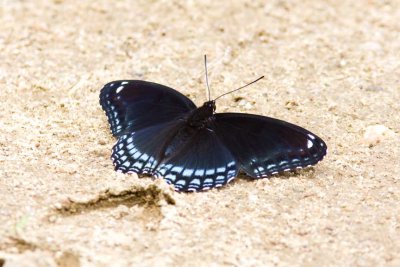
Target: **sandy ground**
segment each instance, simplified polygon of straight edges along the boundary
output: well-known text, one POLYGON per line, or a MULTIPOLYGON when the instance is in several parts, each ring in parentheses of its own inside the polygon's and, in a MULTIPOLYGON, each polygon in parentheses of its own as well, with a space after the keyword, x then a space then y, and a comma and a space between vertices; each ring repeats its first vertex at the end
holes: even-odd
POLYGON ((377 266, 400 266, 400 180, 398 172, 400 167, 399 139, 400 129, 400 1, 319 1, 315 0, 231 1, 85 1, 41 0, 31 1, 1 0, 0 12, 0 266, 377 266), (99 91, 103 84, 115 79, 143 79, 160 83, 176 88, 200 104, 205 100, 204 72, 202 58, 205 52, 209 57, 211 87, 214 97, 262 75, 266 78, 251 87, 217 101, 218 111, 238 111, 272 116, 298 124, 321 136, 328 144, 328 156, 312 169, 261 180, 240 177, 224 188, 203 193, 175 193, 161 180, 115 173, 109 156, 114 140, 109 132, 106 118, 98 103, 99 91))

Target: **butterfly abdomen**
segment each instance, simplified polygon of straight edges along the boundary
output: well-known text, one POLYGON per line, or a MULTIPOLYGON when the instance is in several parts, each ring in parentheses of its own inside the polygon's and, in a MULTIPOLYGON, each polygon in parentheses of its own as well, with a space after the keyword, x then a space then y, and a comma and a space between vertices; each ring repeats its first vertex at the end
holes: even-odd
POLYGON ((187 143, 193 136, 196 132, 196 128, 188 127, 184 127, 180 129, 168 140, 170 141, 166 143, 165 149, 164 147, 162 155, 163 158, 168 158, 174 155, 175 154, 181 149, 185 147, 187 143))
POLYGON ((172 157, 176 154, 181 153, 187 149, 189 149, 191 145, 189 141, 195 140, 194 136, 200 132, 198 131, 209 127, 214 119, 213 115, 215 108, 215 102, 211 101, 206 102, 200 107, 192 111, 186 118, 182 119, 182 127, 177 130, 170 138, 163 150, 162 157, 165 159, 172 157))
POLYGON ((169 140, 166 147, 164 148, 163 157, 166 158, 170 157, 180 151, 177 150, 182 150, 186 149, 190 140, 193 140, 194 136, 199 133, 199 130, 206 128, 211 125, 211 124, 214 119, 213 112, 215 106, 213 102, 207 102, 202 106, 194 110, 184 119, 183 118, 182 127, 177 130, 169 140))

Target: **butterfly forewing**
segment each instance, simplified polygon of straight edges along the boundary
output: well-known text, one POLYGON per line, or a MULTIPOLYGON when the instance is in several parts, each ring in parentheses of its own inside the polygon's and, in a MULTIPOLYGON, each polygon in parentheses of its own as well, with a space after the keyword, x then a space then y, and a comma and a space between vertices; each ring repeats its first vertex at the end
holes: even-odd
POLYGON ((101 91, 100 96, 100 103, 108 118, 113 136, 119 136, 126 132, 131 132, 151 126, 174 120, 183 116, 192 110, 196 108, 195 104, 188 98, 179 92, 171 88, 159 84, 137 80, 124 80, 111 82, 105 85, 101 91))
POLYGON ((265 177, 282 171, 286 171, 313 165, 322 159, 326 153, 326 145, 319 137, 308 131, 300 127, 287 122, 267 117, 249 114, 235 113, 221 113, 215 115, 214 127, 215 131, 225 145, 232 153, 241 166, 242 170, 252 177, 257 178, 265 177))

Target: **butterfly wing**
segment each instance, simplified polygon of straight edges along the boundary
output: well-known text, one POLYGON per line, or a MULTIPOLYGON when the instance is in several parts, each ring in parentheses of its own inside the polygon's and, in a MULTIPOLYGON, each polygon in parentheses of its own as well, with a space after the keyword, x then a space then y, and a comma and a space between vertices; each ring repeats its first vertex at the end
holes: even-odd
POLYGON ((114 81, 107 84, 102 88, 100 95, 100 103, 108 118, 112 134, 117 137, 122 135, 126 132, 132 132, 162 123, 175 120, 183 116, 192 110, 196 108, 195 104, 188 98, 179 92, 166 86, 150 82, 137 80, 130 80, 124 81, 114 81))
POLYGON ((164 178, 169 184, 173 184, 176 189, 180 191, 197 191, 221 186, 227 183, 237 175, 238 171, 238 167, 232 154, 220 141, 214 133, 204 128, 197 131, 188 130, 182 121, 173 121, 156 125, 120 136, 113 148, 112 159, 116 170, 123 173, 128 173, 149 174, 164 178), (167 153, 172 149, 173 153, 167 153))
POLYGON ((215 132, 220 139, 231 152, 240 165, 240 168, 250 176, 254 178, 259 178, 268 176, 282 171, 293 170, 297 168, 301 168, 315 164, 323 158, 326 154, 327 147, 323 140, 308 130, 287 122, 272 118, 256 115, 240 113, 220 113, 215 115, 215 120, 213 126, 215 132))
POLYGON ((177 131, 181 127, 183 122, 177 121, 171 121, 144 128, 135 132, 131 132, 121 135, 112 150, 112 155, 111 157, 116 171, 124 173, 153 174, 155 169, 161 162, 163 158, 163 149, 168 143, 171 138, 177 131))
POLYGON ((168 183, 173 184, 176 189, 180 191, 199 191, 221 186, 235 178, 238 172, 238 166, 232 154, 219 139, 215 133, 205 128, 202 128, 195 132, 181 148, 176 150, 176 152, 162 162, 155 171, 155 177, 163 177, 168 183))

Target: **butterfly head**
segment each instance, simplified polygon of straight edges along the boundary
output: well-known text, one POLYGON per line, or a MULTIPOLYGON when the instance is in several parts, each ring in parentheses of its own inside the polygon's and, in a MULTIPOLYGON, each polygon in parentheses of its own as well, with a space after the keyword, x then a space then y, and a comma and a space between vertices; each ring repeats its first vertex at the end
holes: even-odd
POLYGON ((209 101, 208 101, 203 104, 203 108, 208 111, 212 114, 214 113, 216 109, 215 100, 211 100, 209 101))
POLYGON ((196 128, 202 128, 206 126, 208 122, 212 119, 216 108, 214 99, 209 101, 205 102, 202 106, 192 111, 189 116, 187 120, 189 125, 196 128))

